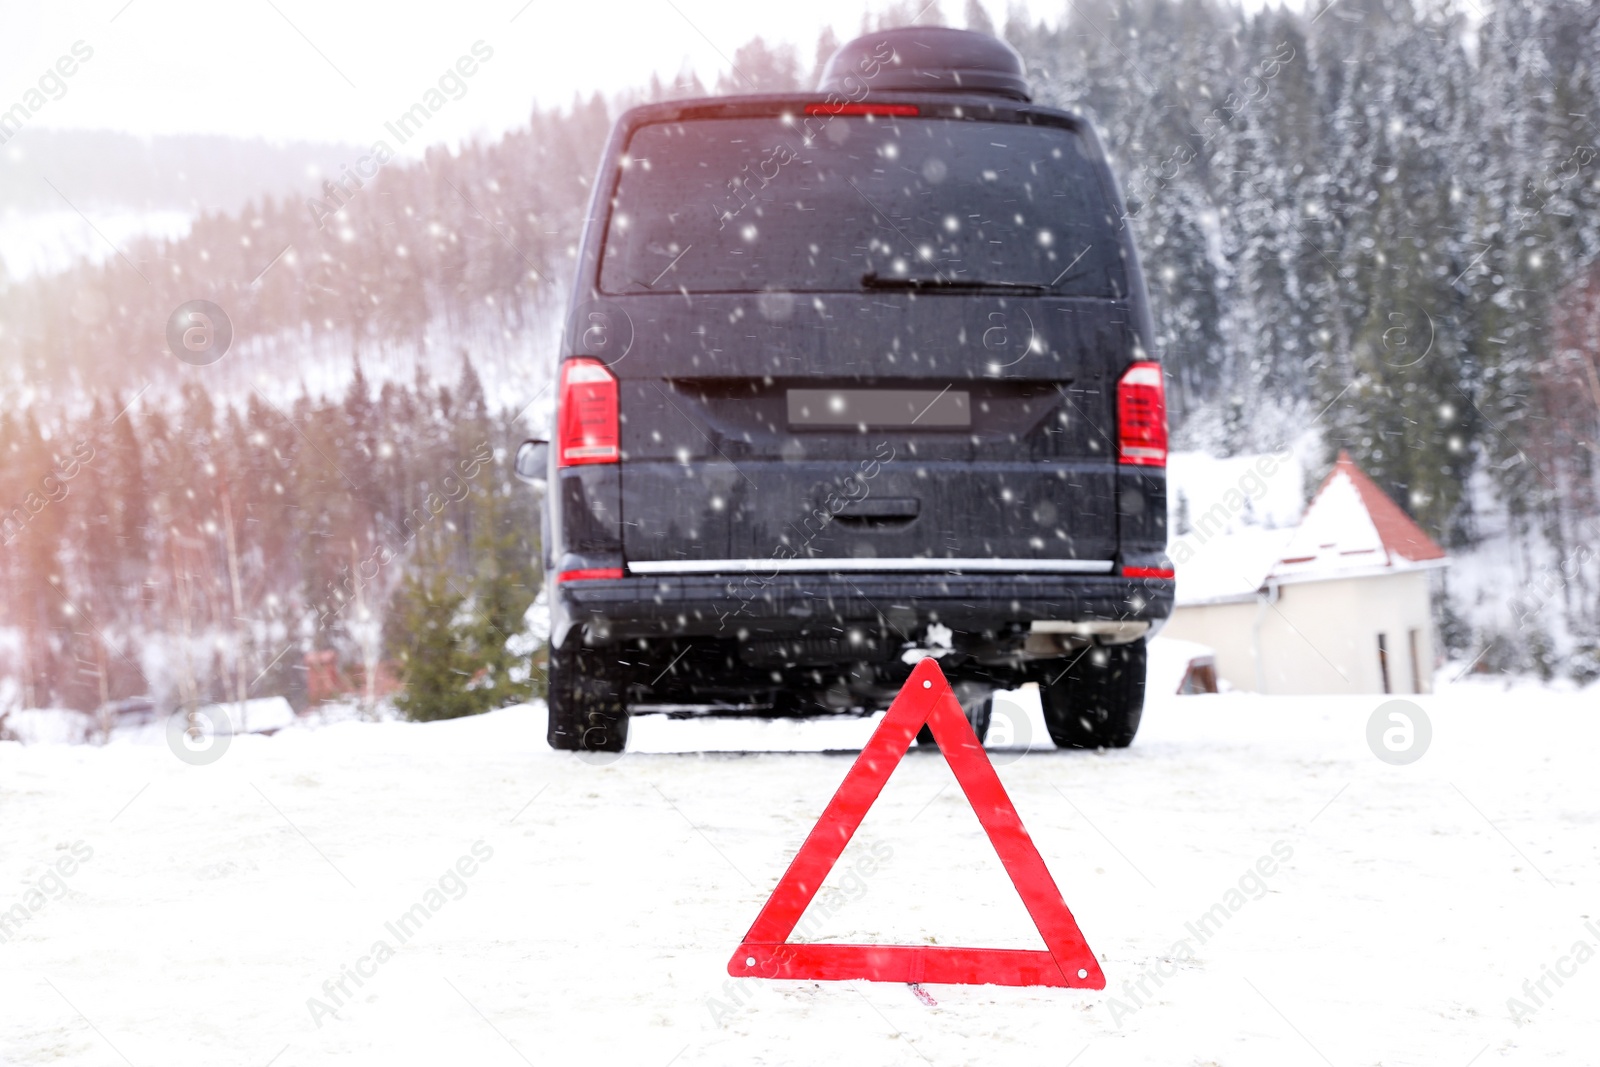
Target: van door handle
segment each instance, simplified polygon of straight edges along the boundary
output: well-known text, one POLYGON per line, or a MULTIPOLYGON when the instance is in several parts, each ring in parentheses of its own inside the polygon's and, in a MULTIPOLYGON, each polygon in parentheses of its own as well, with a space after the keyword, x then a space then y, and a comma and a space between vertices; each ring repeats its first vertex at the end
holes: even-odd
POLYGON ((866 525, 900 522, 909 522, 920 514, 920 499, 913 497, 875 497, 869 496, 859 500, 849 501, 834 517, 844 522, 866 525))

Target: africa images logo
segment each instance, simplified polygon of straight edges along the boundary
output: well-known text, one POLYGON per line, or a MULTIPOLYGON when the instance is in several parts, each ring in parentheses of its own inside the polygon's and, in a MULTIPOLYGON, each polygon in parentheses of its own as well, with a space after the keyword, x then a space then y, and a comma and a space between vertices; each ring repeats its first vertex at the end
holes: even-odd
POLYGON ((174 310, 167 323, 166 336, 169 348, 180 360, 195 366, 206 366, 216 363, 226 354, 233 340, 233 326, 227 314, 220 306, 209 300, 197 299, 186 302, 174 310))

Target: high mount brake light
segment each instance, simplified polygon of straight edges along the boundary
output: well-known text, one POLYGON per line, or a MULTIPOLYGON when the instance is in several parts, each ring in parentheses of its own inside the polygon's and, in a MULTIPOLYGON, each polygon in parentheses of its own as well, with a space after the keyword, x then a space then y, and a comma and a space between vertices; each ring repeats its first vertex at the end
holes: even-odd
POLYGON ((1118 382, 1117 397, 1119 463, 1141 466, 1166 467, 1168 440, 1163 376, 1160 365, 1154 362, 1136 362, 1130 366, 1118 382))
POLYGON ((558 431, 558 466, 565 467, 586 464, 613 463, 619 460, 618 384, 616 379, 602 363, 593 359, 578 358, 565 361, 561 368, 558 431))
POLYGON ((832 116, 837 115, 860 116, 915 117, 920 114, 919 106, 906 104, 893 104, 813 103, 805 105, 804 112, 806 116, 832 116))

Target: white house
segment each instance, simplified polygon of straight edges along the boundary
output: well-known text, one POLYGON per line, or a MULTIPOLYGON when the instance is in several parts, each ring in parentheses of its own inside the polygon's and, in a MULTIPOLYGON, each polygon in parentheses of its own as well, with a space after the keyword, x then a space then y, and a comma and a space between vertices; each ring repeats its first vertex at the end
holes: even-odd
POLYGON ((1193 551, 1173 554, 1177 581, 1176 608, 1162 636, 1204 643, 1215 650, 1217 678, 1234 688, 1274 694, 1428 693, 1436 654, 1430 596, 1431 572, 1448 565, 1444 551, 1355 465, 1343 452, 1294 528, 1247 528, 1211 539, 1193 551))

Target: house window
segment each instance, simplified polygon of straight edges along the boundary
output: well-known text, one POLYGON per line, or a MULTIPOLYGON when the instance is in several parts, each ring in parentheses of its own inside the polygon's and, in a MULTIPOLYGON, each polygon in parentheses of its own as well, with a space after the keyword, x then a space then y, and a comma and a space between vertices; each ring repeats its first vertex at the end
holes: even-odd
POLYGON ((1410 658, 1413 692, 1419 694, 1423 692, 1422 684, 1423 680, 1421 660, 1419 655, 1420 633, 1418 629, 1413 628, 1408 631, 1409 654, 1410 658))
POLYGON ((1386 639, 1386 634, 1380 632, 1377 636, 1378 657, 1380 669, 1383 693, 1388 694, 1392 692, 1390 676, 1389 661, 1386 639))

